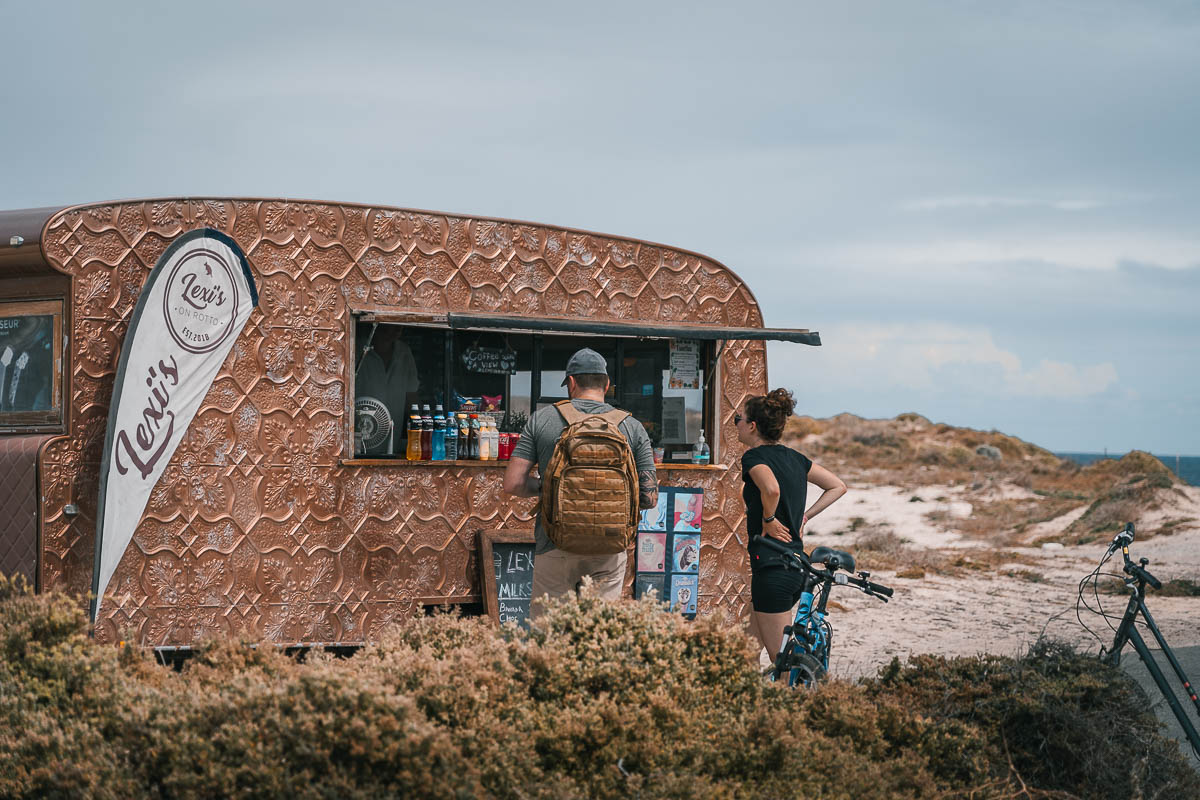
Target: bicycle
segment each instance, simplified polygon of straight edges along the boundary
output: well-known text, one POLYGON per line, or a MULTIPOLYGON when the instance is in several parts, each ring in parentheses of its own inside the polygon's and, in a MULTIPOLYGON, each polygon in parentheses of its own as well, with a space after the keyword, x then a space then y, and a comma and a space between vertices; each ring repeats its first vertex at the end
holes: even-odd
POLYGON ((771 680, 779 681, 786 672, 788 685, 810 687, 827 675, 833 637, 833 627, 826 617, 826 606, 832 586, 852 586, 884 602, 893 596, 893 589, 870 581, 870 573, 862 570, 854 577, 855 560, 849 553, 822 546, 815 548, 810 555, 795 551, 772 539, 759 536, 759 543, 784 555, 786 568, 804 570, 808 576, 793 623, 784 628, 784 640, 772 666, 767 673, 771 680), (821 570, 813 566, 814 562, 825 564, 821 570))
MULTIPOLYGON (((1132 644, 1181 726, 1196 756, 1200 759, 1200 736, 1172 690, 1136 625, 1138 614, 1142 616, 1200 716, 1200 699, 1145 604, 1145 588, 1147 584, 1161 590, 1162 583, 1145 569, 1150 560, 1142 558, 1135 564, 1128 553, 1135 536, 1133 523, 1127 523, 1124 529, 1115 536, 1095 570, 1080 582, 1077 612, 1079 602, 1092 611, 1083 598, 1084 588, 1089 579, 1097 580, 1104 565, 1119 548, 1122 554, 1125 586, 1130 590, 1130 598, 1109 648, 1101 647, 1100 660, 1119 667, 1122 650, 1127 642, 1132 644)), ((1097 592, 1097 612, 1107 620, 1109 616, 1099 606, 1099 596, 1097 592)))

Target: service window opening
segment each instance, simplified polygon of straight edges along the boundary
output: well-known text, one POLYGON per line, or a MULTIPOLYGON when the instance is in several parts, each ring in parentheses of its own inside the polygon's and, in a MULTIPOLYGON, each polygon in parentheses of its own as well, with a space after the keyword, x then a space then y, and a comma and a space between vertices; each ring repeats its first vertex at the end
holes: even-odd
POLYGON ((607 400, 616 407, 627 410, 645 426, 655 447, 689 453, 708 420, 705 405, 712 388, 707 386, 707 364, 713 353, 711 343, 687 340, 542 334, 485 330, 456 330, 432 325, 358 321, 355 330, 355 456, 377 458, 404 458, 407 448, 407 421, 415 403, 419 413, 427 406, 435 415, 440 404, 443 414, 474 413, 490 416, 501 432, 520 433, 531 412, 567 397, 563 381, 568 357, 583 346, 594 348, 606 358, 612 385, 607 400), (365 440, 363 429, 369 426, 377 434, 365 440), (380 424, 391 429, 388 436, 378 435, 380 424))

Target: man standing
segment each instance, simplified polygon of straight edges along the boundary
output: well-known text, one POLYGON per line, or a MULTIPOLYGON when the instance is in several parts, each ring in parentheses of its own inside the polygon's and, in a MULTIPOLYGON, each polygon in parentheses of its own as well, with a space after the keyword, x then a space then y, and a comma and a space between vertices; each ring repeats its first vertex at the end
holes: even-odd
MULTIPOLYGON (((544 594, 557 597, 576 592, 584 577, 591 577, 599 596, 606 599, 620 599, 626 570, 627 553, 623 551, 612 555, 584 555, 565 552, 554 547, 545 531, 540 510, 535 529, 535 556, 531 616, 535 618, 542 612, 538 599, 544 594)), ((509 494, 520 497, 536 497, 541 493, 541 476, 545 474, 556 444, 568 424, 557 407, 539 409, 529 419, 506 469, 503 488, 509 494), (535 462, 538 468, 538 476, 532 472, 535 462)), ((603 414, 615 409, 604 400, 610 384, 605 358, 591 348, 583 348, 568 359, 564 383, 574 409, 586 414, 603 414)), ((617 427, 629 442, 636 464, 639 508, 656 507, 658 490, 652 447, 647 433, 641 423, 628 415, 617 427)))

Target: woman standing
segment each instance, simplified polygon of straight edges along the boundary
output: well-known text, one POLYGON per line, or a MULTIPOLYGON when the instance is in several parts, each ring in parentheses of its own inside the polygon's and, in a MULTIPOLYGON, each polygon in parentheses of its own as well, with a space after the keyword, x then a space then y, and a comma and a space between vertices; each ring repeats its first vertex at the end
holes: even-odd
POLYGON ((743 410, 733 417, 739 441, 748 447, 742 458, 743 497, 747 508, 747 527, 751 567, 752 631, 773 659, 782 644, 784 627, 792 622, 791 612, 804 588, 806 573, 784 567, 783 556, 757 543, 756 536, 769 536, 802 552, 802 536, 806 523, 846 493, 846 484, 828 470, 814 463, 804 455, 779 443, 784 428, 796 405, 791 391, 779 388, 764 396, 755 396, 745 401, 743 410), (809 481, 824 491, 806 512, 806 491, 809 481))

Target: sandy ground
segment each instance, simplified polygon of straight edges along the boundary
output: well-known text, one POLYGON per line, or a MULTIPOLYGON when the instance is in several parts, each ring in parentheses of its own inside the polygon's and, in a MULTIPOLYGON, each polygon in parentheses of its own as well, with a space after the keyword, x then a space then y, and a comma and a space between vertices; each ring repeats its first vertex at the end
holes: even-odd
MULTIPOLYGON (((1093 652, 1112 641, 1113 630, 1102 616, 1081 608, 1082 620, 1097 636, 1090 634, 1075 616, 1079 581, 1096 567, 1108 542, 1096 542, 1086 546, 1057 549, 1017 548, 1035 563, 1014 564, 960 578, 931 575, 918 579, 897 578, 893 572, 875 572, 872 579, 895 588, 895 596, 887 605, 849 588, 835 589, 832 599, 842 607, 829 610, 835 633, 830 672, 843 678, 872 674, 897 655, 903 659, 911 654, 972 655, 982 653, 1012 655, 1022 652, 1043 634, 1074 643, 1093 652), (1011 569, 1018 577, 1005 576, 1011 569)), ((805 547, 823 545, 854 551, 856 517, 859 530, 884 523, 913 547, 941 550, 981 546, 953 530, 953 520, 970 514, 970 503, 961 487, 932 486, 914 490, 888 486, 852 486, 848 495, 810 523, 805 547), (932 524, 926 515, 938 509, 947 512, 944 523, 932 524), (924 502, 909 502, 917 494, 924 502)), ((1200 528, 1134 542, 1132 557, 1150 559, 1149 569, 1160 579, 1181 578, 1200 580, 1200 528)), ((1172 647, 1200 645, 1200 598, 1157 597, 1152 594, 1146 604, 1172 647)), ((1189 487, 1170 514, 1200 518, 1200 487, 1189 487)), ((1126 595, 1100 594, 1099 601, 1105 611, 1119 617, 1124 611, 1126 595)), ((1082 507, 1039 527, 1038 536, 1060 531, 1083 511, 1082 507)), ((1120 572, 1119 553, 1105 571, 1120 572)), ((1094 608, 1098 599, 1088 592, 1087 600, 1094 608)), ((1011 497, 1022 491, 1013 486, 1011 497)))

